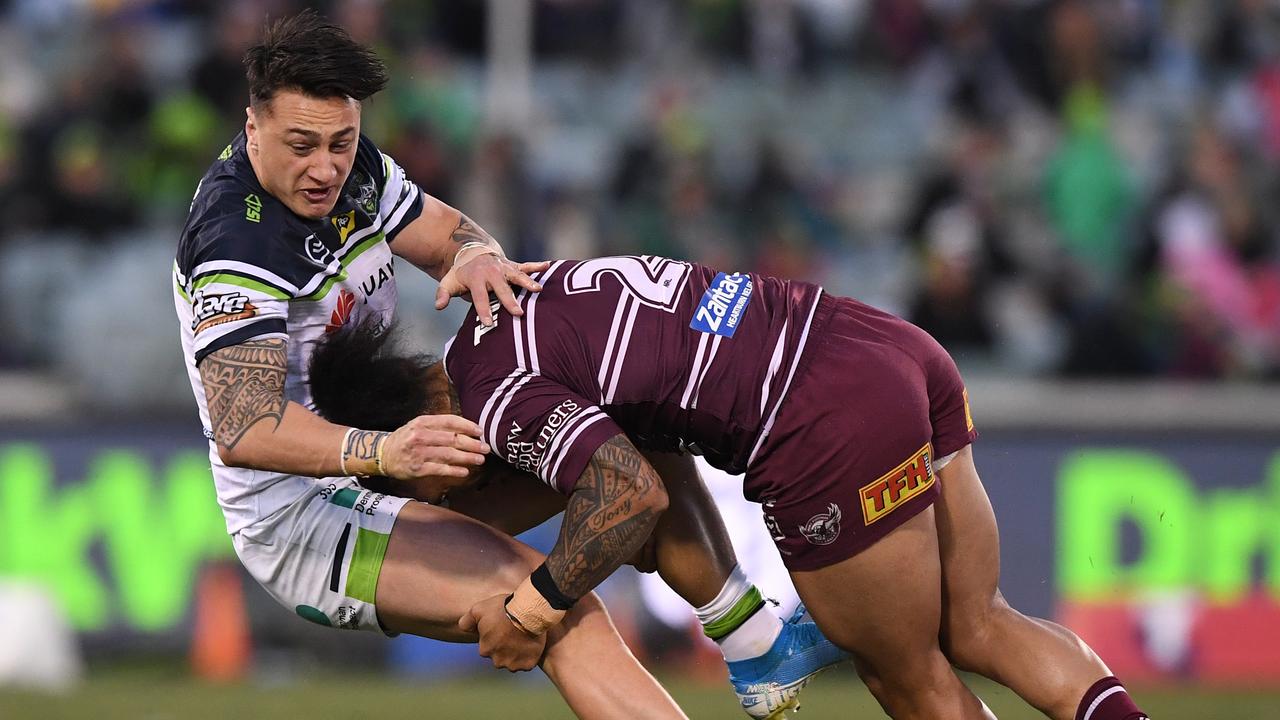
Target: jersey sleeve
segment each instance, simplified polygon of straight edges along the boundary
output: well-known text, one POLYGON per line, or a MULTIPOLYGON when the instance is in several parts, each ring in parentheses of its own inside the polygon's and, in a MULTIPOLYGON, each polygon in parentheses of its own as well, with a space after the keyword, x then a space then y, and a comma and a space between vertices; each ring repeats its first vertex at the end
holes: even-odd
POLYGON ((193 337, 192 349, 195 361, 198 365, 206 356, 220 349, 253 340, 276 338, 287 340, 287 320, 290 300, 299 291, 296 286, 268 268, 261 245, 263 238, 239 234, 231 224, 226 223, 207 229, 201 241, 202 249, 192 260, 184 275, 180 268, 177 280, 183 299, 191 304, 190 320, 193 337))
POLYGON ((597 448, 623 431, 599 407, 560 384, 530 371, 516 370, 505 376, 489 375, 481 379, 460 383, 457 388, 464 415, 480 425, 484 439, 498 456, 517 468, 534 474, 562 494, 570 494, 597 448))
POLYGON ((424 194, 418 186, 407 177, 403 169, 388 155, 381 152, 368 138, 361 135, 357 161, 368 166, 368 171, 373 178, 378 189, 378 204, 377 211, 387 242, 391 242, 399 232, 421 214, 424 203, 424 194))

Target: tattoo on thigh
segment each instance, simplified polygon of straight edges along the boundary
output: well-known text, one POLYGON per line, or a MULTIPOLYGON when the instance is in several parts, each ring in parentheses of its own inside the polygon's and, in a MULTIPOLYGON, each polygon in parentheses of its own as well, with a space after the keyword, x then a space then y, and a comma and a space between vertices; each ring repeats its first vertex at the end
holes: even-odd
POLYGON ((655 472, 625 437, 619 435, 600 447, 577 483, 566 507, 560 541, 547 560, 548 568, 561 591, 571 597, 582 597, 619 566, 634 556, 648 538, 658 516, 637 500, 655 489, 660 482, 655 472))
POLYGON ((284 391, 287 368, 286 342, 278 339, 247 342, 218 350, 204 358, 199 367, 207 402, 214 439, 218 444, 229 449, 234 448, 252 426, 262 419, 274 419, 276 428, 282 419, 286 404, 284 391))

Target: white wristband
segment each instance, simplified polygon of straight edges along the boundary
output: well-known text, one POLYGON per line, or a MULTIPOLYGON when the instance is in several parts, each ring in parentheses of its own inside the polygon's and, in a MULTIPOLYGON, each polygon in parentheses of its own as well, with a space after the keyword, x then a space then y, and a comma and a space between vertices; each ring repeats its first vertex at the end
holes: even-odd
POLYGON ((347 447, 352 433, 356 432, 357 428, 351 426, 346 432, 340 447, 340 468, 343 476, 348 476, 351 474, 347 471, 346 464, 347 447))

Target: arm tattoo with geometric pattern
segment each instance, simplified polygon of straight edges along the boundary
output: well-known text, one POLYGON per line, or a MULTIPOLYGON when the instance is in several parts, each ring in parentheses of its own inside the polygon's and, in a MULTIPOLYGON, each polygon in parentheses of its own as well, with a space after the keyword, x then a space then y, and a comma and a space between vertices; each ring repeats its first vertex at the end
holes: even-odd
POLYGON ((642 498, 652 492, 661 492, 661 481, 658 475, 624 436, 618 435, 598 449, 569 497, 565 511, 559 540, 545 562, 559 590, 571 599, 583 596, 636 554, 649 537, 659 517, 642 498))
POLYGON ((461 214, 458 224, 452 232, 450 237, 458 246, 470 242, 479 242, 489 245, 496 245, 496 241, 492 236, 466 216, 461 214))
POLYGON ((278 339, 247 342, 218 350, 204 358, 199 366, 215 442, 228 449, 233 449, 253 425, 264 419, 274 419, 276 428, 282 419, 286 404, 284 394, 287 365, 286 342, 278 339))

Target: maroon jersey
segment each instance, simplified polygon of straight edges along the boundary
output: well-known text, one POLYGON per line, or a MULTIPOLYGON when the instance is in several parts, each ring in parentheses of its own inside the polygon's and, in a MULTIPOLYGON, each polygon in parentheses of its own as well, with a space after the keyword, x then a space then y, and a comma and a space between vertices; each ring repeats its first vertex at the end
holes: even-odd
POLYGON ((496 313, 497 325, 483 328, 472 311, 445 350, 445 369, 458 392, 464 416, 477 422, 496 453, 511 464, 535 474, 563 493, 569 493, 599 445, 621 432, 645 449, 685 449, 703 454, 712 465, 736 474, 747 470, 768 433, 804 349, 821 289, 815 285, 745 273, 725 274, 699 265, 652 256, 623 256, 556 263, 535 278, 544 286, 540 293, 522 292, 518 299, 526 314, 520 318, 496 313))

